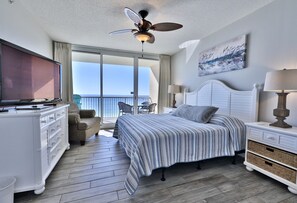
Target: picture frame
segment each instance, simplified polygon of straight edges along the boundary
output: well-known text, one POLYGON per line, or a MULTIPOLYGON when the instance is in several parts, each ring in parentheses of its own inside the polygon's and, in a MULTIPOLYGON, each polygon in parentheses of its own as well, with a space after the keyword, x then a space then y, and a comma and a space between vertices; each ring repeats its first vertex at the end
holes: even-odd
POLYGON ((199 76, 201 76, 220 73, 229 71, 238 70, 245 68, 246 64, 246 52, 247 46, 246 41, 247 35, 242 35, 232 39, 224 43, 204 51, 199 54, 199 59, 198 70, 199 76))

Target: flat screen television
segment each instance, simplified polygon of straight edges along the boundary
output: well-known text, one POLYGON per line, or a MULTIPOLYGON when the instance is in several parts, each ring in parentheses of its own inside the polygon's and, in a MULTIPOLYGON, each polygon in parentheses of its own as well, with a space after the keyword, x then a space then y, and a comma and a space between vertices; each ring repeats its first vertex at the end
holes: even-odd
POLYGON ((53 103, 61 100, 61 74, 62 68, 61 64, 45 57, 6 41, 0 39, 0 106, 25 105, 32 104, 53 103))

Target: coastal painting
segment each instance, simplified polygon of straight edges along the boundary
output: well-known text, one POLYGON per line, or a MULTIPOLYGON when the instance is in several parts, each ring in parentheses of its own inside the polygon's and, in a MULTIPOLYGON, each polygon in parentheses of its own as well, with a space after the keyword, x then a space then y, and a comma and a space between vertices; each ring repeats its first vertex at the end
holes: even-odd
POLYGON ((199 59, 198 70, 199 76, 201 76, 229 71, 238 70, 245 68, 246 46, 246 35, 243 35, 226 42, 225 43, 204 51, 199 54, 199 59))

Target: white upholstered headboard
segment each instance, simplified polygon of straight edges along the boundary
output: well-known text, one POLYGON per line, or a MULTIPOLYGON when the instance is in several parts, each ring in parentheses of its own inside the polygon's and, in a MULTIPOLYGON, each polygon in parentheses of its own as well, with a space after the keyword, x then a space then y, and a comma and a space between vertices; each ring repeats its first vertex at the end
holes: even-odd
POLYGON ((185 104, 201 106, 215 106, 220 109, 216 112, 219 114, 230 115, 238 118, 245 122, 254 122, 258 120, 258 114, 259 92, 259 85, 255 84, 251 91, 240 91, 232 89, 220 81, 216 80, 210 80, 203 83, 200 88, 192 92, 184 92, 184 102, 185 104))

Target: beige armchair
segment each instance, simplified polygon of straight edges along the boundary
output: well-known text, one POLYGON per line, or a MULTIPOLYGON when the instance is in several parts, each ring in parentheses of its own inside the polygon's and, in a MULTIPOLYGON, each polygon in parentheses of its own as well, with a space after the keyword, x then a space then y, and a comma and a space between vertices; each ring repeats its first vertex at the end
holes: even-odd
POLYGON ((100 124, 101 118, 99 117, 95 117, 96 112, 94 111, 96 110, 79 110, 76 104, 71 102, 70 101, 70 105, 68 109, 68 114, 69 134, 69 140, 72 141, 80 141, 80 145, 84 145, 86 140, 87 139, 95 134, 97 136, 99 132, 100 128, 100 124))

